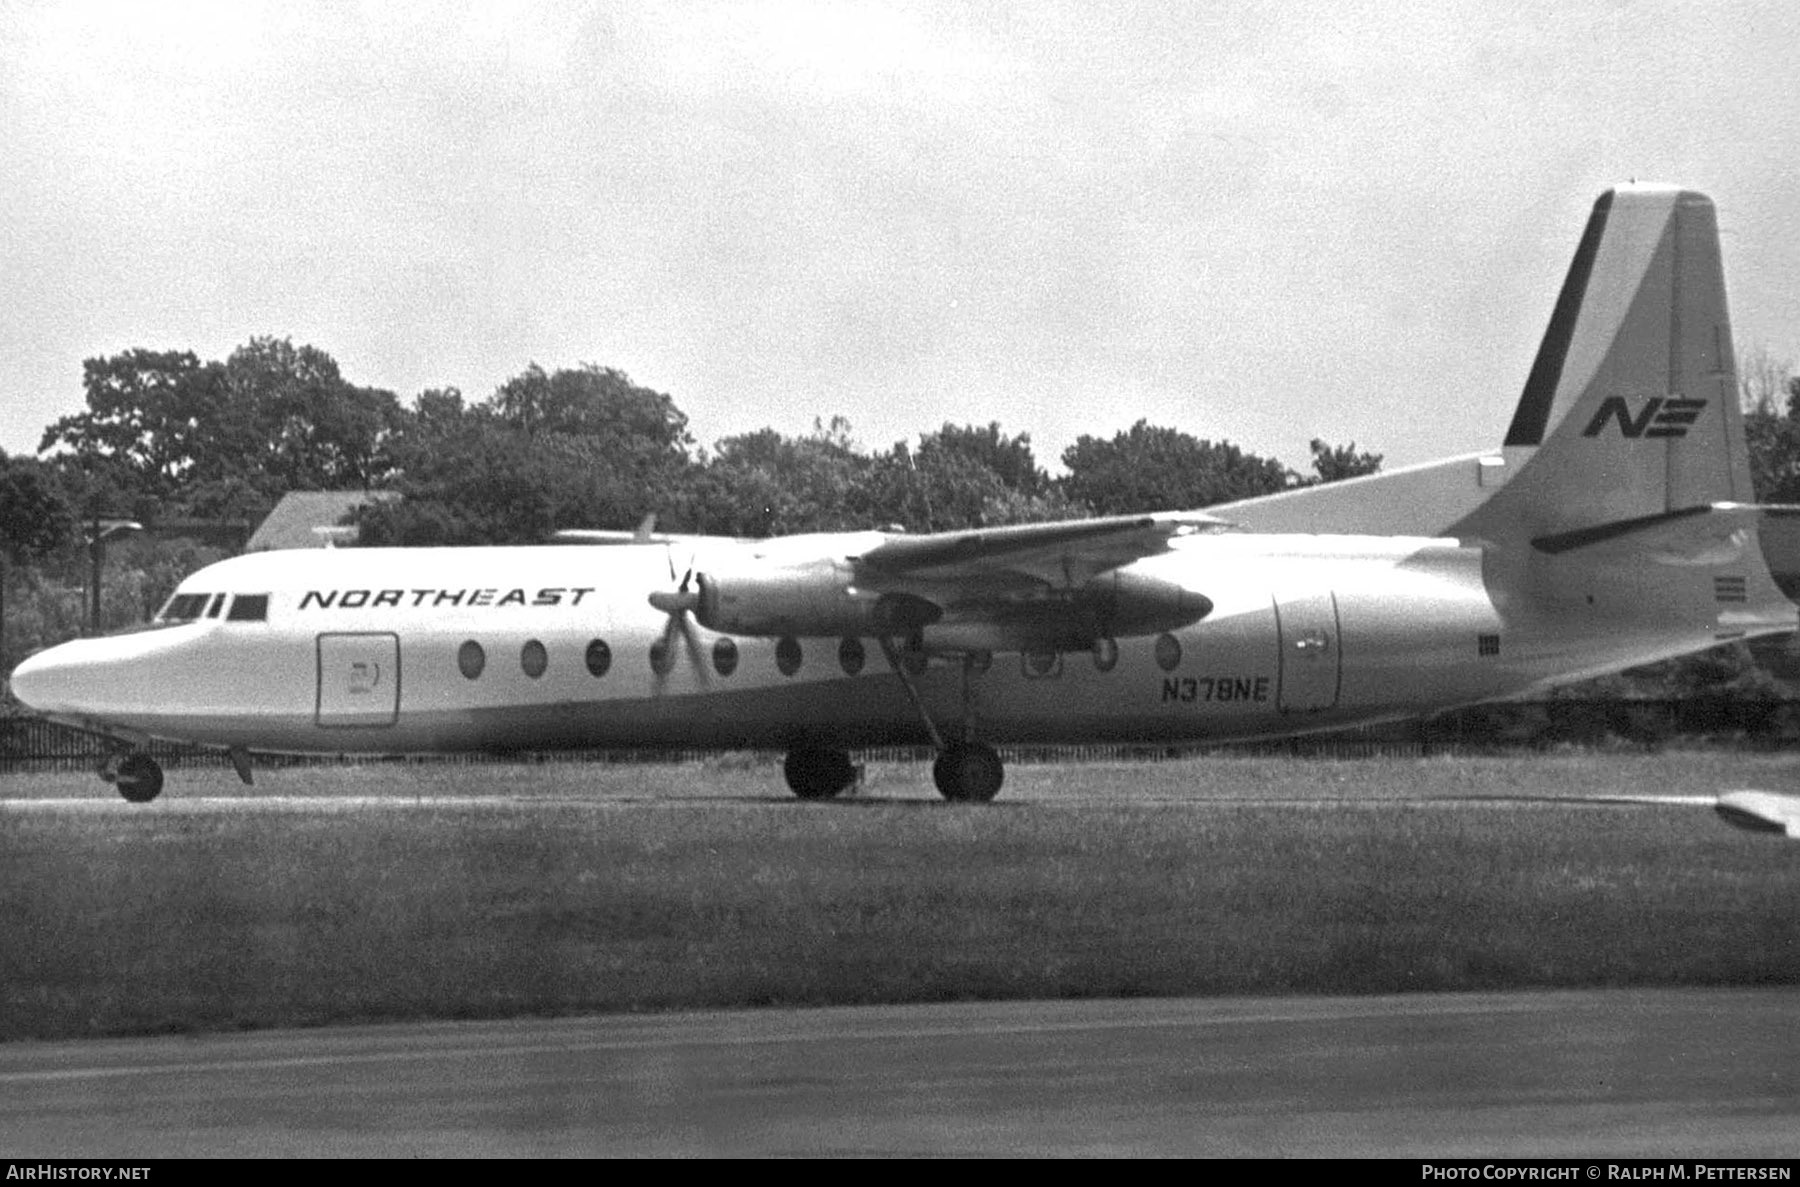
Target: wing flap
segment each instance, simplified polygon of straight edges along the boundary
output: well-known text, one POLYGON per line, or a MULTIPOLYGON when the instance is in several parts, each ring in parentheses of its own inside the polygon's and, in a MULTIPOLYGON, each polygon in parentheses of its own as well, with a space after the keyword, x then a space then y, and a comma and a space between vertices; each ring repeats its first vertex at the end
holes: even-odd
POLYGON ((896 536, 852 559, 860 579, 905 578, 932 581, 952 581, 1001 572, 1025 572, 1044 579, 1085 577, 1169 550, 1172 539, 1185 535, 1228 528, 1227 522, 1198 512, 1120 517, 1011 526, 912 537, 896 536))

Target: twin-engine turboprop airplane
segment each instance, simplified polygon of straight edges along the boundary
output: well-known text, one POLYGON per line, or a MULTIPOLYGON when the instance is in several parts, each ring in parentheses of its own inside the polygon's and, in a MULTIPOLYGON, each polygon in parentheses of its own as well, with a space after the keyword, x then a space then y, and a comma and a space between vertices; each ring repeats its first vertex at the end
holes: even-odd
POLYGON ((786 781, 802 798, 832 797, 854 782, 851 747, 931 743, 938 789, 950 800, 991 800, 1004 778, 994 743, 1224 740, 1328 730, 1509 697, 1798 625, 1765 557, 1752 496, 1712 203, 1693 191, 1633 184, 1604 193, 1595 206, 1503 444, 1485 453, 1213 509, 913 536, 869 531, 745 542, 679 537, 619 546, 280 552, 244 556, 207 567, 185 580, 149 630, 61 644, 23 662, 12 676, 16 696, 42 714, 114 738, 120 750, 106 772, 128 800, 155 798, 163 775, 141 744, 157 737, 228 749, 247 782, 250 752, 381 753, 619 747, 786 748, 786 781))

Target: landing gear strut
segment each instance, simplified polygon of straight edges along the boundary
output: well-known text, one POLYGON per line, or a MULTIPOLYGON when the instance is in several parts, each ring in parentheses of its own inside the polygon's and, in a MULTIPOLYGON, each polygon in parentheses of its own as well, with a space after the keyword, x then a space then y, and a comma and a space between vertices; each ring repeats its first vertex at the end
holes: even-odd
MULTIPOLYGON (((1003 762, 993 747, 966 737, 947 740, 932 718, 893 639, 883 638, 879 642, 890 666, 902 683, 938 752, 933 769, 934 782, 945 799, 955 803, 990 802, 998 795, 1004 780, 1003 762)), ((962 658, 962 729, 967 732, 973 717, 970 678, 976 667, 976 656, 970 653, 962 658)))
POLYGON ((147 753, 133 752, 125 755, 109 758, 100 771, 101 779, 114 784, 123 799, 133 803, 148 803, 160 794, 163 784, 163 773, 159 764, 147 753))
POLYGON ((791 790, 801 799, 815 800, 832 798, 854 785, 859 772, 846 751, 820 746, 799 746, 789 751, 784 763, 784 775, 791 790))

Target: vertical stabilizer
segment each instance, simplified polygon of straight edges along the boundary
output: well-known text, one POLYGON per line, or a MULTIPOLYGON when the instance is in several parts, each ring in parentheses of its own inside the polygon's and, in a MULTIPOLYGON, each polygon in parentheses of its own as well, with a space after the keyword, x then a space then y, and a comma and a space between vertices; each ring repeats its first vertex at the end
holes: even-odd
POLYGON ((1632 184, 1611 189, 1596 200, 1500 450, 1223 505, 1214 511, 1250 531, 1446 536, 1512 543, 1714 503, 1753 501, 1735 374, 1714 207, 1708 197, 1676 187, 1632 184))
POLYGON ((1511 480, 1452 530, 1459 535, 1499 539, 1551 535, 1718 502, 1753 502, 1740 413, 1714 206, 1701 194, 1672 187, 1633 184, 1609 191, 1597 200, 1504 442, 1511 480))

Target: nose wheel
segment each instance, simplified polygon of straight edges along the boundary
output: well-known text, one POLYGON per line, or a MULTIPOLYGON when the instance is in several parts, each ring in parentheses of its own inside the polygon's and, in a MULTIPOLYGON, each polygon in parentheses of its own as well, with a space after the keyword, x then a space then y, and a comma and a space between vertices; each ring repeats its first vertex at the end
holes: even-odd
POLYGON ((1004 780, 1004 768, 1001 758, 993 748, 982 743, 965 741, 948 745, 940 753, 933 766, 934 782, 945 799, 952 802, 990 802, 998 795, 1004 780))
POLYGON ((855 785, 859 773, 846 751, 826 747, 802 746, 789 751, 784 763, 784 776, 791 790, 800 798, 810 800, 830 799, 855 785))
POLYGON ((163 788, 163 772, 159 764, 147 753, 136 752, 109 759, 100 772, 102 779, 113 784, 123 798, 131 803, 147 803, 157 798, 163 788))

